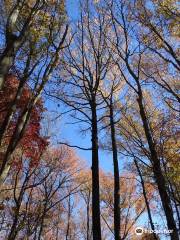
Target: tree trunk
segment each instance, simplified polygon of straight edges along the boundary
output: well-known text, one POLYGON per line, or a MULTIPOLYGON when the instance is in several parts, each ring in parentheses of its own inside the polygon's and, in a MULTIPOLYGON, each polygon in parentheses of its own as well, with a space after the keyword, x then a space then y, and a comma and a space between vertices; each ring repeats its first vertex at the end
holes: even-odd
POLYGON ((15 215, 13 221, 13 222, 9 235, 7 239, 9 240, 13 240, 17 238, 16 237, 18 232, 17 226, 18 224, 19 212, 20 206, 18 206, 16 210, 15 215))
POLYGON ((68 214, 67 219, 68 217, 67 222, 66 237, 65 239, 68 240, 68 237, 70 240, 69 234, 70 236, 70 225, 71 211, 71 198, 69 194, 68 201, 68 214))
POLYGON ((91 139, 92 143, 92 224, 93 236, 93 240, 101 240, 101 231, 100 212, 100 202, 99 183, 99 165, 98 146, 98 136, 97 121, 96 106, 96 102, 92 103, 92 141, 91 139))
POLYGON ((115 131, 114 120, 114 116, 112 102, 110 105, 110 120, 111 134, 112 148, 113 156, 114 174, 114 232, 115 240, 119 240, 121 239, 120 234, 120 191, 120 181, 119 174, 118 157, 117 148, 115 131))
MULTIPOLYGON (((140 178, 143 191, 143 195, 144 197, 147 210, 150 223, 151 227, 151 228, 154 232, 155 229, 152 218, 151 213, 151 212, 148 200, 147 198, 145 186, 142 174, 141 175, 141 171, 139 167, 138 163, 136 159, 134 159, 134 162, 140 178)), ((157 240, 158 240, 156 234, 153 232, 154 239, 157 240)))
POLYGON ((17 145, 23 136, 24 132, 30 118, 31 110, 33 109, 25 109, 24 113, 22 115, 19 119, 13 134, 11 138, 10 142, 7 148, 4 158, 0 167, 0 178, 3 175, 7 165, 9 163, 11 156, 15 149, 17 145))
POLYGON ((90 227, 90 220, 89 222, 90 218, 90 215, 89 217, 90 214, 89 215, 90 212, 90 200, 89 202, 90 198, 90 192, 87 200, 87 210, 86 208, 87 212, 87 236, 86 234, 87 239, 85 240, 90 240, 90 235, 89 231, 90 227))
POLYGON ((2 143, 2 139, 3 141, 4 134, 6 131, 9 125, 14 113, 16 110, 17 106, 17 102, 20 98, 22 94, 23 89, 25 81, 26 80, 24 80, 19 83, 18 89, 16 93, 16 95, 12 103, 11 104, 10 108, 9 108, 7 113, 0 127, 0 146, 2 143))
POLYGON ((15 39, 14 40, 12 35, 10 41, 9 39, 7 45, 3 53, 0 58, 0 90, 2 90, 4 85, 5 79, 8 73, 11 66, 12 66, 15 55, 14 53, 14 49, 15 39))
POLYGON ((141 118, 143 125, 145 133, 148 143, 151 155, 151 157, 155 179, 158 187, 159 192, 166 218, 167 222, 168 229, 173 231, 170 235, 172 240, 179 240, 178 233, 176 225, 173 214, 173 211, 171 207, 171 203, 170 198, 167 192, 166 186, 166 182, 164 177, 162 171, 160 164, 160 160, 159 160, 151 134, 151 133, 146 115, 143 104, 143 100, 142 93, 143 92, 139 91, 139 98, 137 99, 139 107, 141 118))

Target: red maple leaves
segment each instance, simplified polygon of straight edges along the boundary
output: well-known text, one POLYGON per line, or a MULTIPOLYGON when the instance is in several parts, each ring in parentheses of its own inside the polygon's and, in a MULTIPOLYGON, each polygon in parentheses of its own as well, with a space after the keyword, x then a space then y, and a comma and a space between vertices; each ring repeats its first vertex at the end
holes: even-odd
MULTIPOLYGON (((20 166, 24 157, 29 158, 32 166, 38 164, 39 159, 48 144, 48 139, 41 135, 41 124, 42 114, 45 110, 43 106, 43 102, 42 99, 39 99, 33 108, 31 114, 30 119, 25 129, 24 135, 19 142, 16 150, 13 156, 13 163, 16 166, 20 166)), ((8 75, 3 91, 0 92, 0 127, 10 108, 12 108, 19 84, 19 80, 14 75, 8 75)), ((13 114, 9 125, 4 136, 2 145, 8 145, 18 121, 24 109, 27 105, 32 95, 32 92, 29 86, 26 84, 20 96, 16 102, 16 109, 13 114)), ((1 150, 2 156, 4 151, 1 150)))

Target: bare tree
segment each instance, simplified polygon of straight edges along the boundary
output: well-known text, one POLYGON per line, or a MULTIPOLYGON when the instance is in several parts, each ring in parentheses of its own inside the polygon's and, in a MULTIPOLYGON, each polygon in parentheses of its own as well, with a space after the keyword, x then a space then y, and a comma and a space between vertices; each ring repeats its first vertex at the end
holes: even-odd
POLYGON ((119 103, 118 94, 118 93, 121 87, 120 81, 116 81, 116 77, 117 71, 116 73, 111 69, 112 72, 111 77, 114 79, 110 79, 110 89, 102 90, 101 91, 102 96, 107 106, 107 109, 109 117, 109 121, 111 140, 112 150, 113 156, 114 176, 114 234, 115 240, 117 240, 121 239, 120 232, 121 232, 120 213, 120 180, 119 171, 118 154, 118 150, 116 138, 116 129, 115 125, 117 121, 118 121, 115 113, 115 108, 118 101, 119 103))
MULTIPOLYGON (((98 123, 102 122, 103 116, 98 118, 98 112, 102 112, 104 108, 103 100, 98 90, 102 82, 105 78, 110 65, 111 56, 107 49, 105 34, 108 30, 108 21, 105 14, 100 14, 101 9, 96 8, 92 1, 85 1, 82 5, 81 14, 81 18, 76 29, 76 35, 74 37, 72 46, 65 52, 65 59, 66 63, 64 67, 66 78, 64 82, 64 91, 63 95, 61 90, 59 94, 56 93, 56 98, 60 100, 72 109, 74 113, 71 115, 76 119, 76 123, 84 123, 88 124, 88 128, 85 130, 91 130, 91 138, 92 148, 80 148, 83 149, 92 151, 92 205, 93 239, 101 239, 100 209, 99 190, 99 156, 98 152, 99 148, 98 143, 98 123)), ((62 87, 63 80, 60 81, 62 87)))

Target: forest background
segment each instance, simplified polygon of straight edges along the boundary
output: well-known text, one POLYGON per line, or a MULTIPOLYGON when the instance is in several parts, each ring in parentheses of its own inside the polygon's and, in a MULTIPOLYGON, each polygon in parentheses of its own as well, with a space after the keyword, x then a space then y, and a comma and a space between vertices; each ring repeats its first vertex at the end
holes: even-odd
POLYGON ((1 0, 0 5, 0 97, 0 239, 5 240, 24 239, 109 240, 167 239, 178 240, 180 231, 180 207, 179 126, 179 72, 180 68, 179 53, 179 4, 173 0, 119 0, 66 0, 30 0, 1 0), (138 227, 145 231, 138 232, 138 227))

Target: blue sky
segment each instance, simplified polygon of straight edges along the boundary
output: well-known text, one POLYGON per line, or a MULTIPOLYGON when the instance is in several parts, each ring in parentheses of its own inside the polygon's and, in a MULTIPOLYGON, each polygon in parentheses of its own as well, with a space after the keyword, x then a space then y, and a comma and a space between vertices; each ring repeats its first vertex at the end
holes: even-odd
POLYGON ((79 1, 75 0, 67 0, 66 3, 66 8, 68 13, 69 19, 70 17, 72 21, 76 20, 78 17, 78 9, 79 7, 77 2, 79 1))

